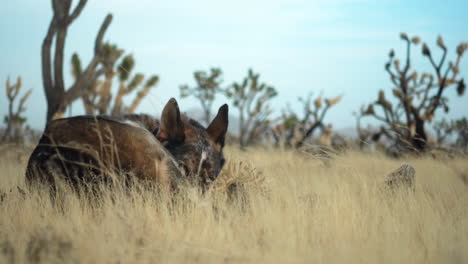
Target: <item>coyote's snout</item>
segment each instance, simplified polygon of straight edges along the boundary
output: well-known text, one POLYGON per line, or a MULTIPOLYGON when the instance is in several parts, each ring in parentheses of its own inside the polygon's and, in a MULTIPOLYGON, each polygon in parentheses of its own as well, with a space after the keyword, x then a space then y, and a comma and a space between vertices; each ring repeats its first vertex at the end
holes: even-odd
POLYGON ((197 181, 203 185, 211 182, 217 177, 224 163, 222 151, 228 124, 228 106, 224 105, 220 108, 217 115, 212 122, 206 129, 197 122, 181 114, 176 99, 172 99, 165 105, 160 121, 145 115, 130 115, 118 118, 99 116, 81 116, 54 120, 49 122, 39 142, 30 157, 26 173, 26 180, 29 184, 35 181, 41 181, 53 185, 57 176, 61 177, 72 184, 81 183, 91 183, 97 180, 108 179, 111 175, 132 174, 138 178, 158 183, 166 186, 173 185, 177 178, 186 178, 197 181))

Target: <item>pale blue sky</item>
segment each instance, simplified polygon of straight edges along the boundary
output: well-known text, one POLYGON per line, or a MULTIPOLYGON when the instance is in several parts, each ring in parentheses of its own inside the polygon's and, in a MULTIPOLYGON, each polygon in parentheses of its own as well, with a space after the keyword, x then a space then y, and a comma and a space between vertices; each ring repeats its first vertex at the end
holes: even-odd
MULTIPOLYGON (((433 0, 418 1, 388 0, 373 1, 369 0, 240 0, 236 1, 202 0, 197 1, 119 0, 90 0, 80 16, 71 27, 66 44, 67 72, 69 59, 74 51, 79 51, 84 65, 91 57, 94 38, 103 19, 108 12, 113 13, 114 19, 104 39, 115 43, 134 55, 137 62, 135 70, 148 74, 158 74, 161 80, 158 86, 140 106, 139 112, 158 114, 169 97, 179 97, 178 85, 186 83, 193 84, 193 70, 206 70, 213 66, 221 67, 224 72, 225 85, 243 79, 249 67, 262 74, 260 79, 276 87, 280 94, 272 103, 277 112, 288 102, 295 102, 296 98, 311 91, 331 96, 344 95, 343 101, 328 114, 327 121, 340 128, 354 126, 354 119, 351 113, 359 109, 360 105, 375 100, 378 89, 389 89, 391 85, 383 66, 390 48, 395 48, 398 56, 404 50, 398 34, 403 31, 411 35, 416 34, 431 45, 435 44, 437 35, 442 34, 452 57, 457 43, 468 40, 468 23, 466 19, 468 0, 445 1, 433 0)), ((24 88, 34 88, 26 113, 32 127, 41 128, 44 124, 46 108, 41 79, 40 47, 52 15, 50 0, 5 0, 0 11, 0 80, 1 84, 0 115, 6 115, 6 100, 4 96, 4 84, 7 77, 23 76, 24 88)), ((448 118, 457 118, 468 114, 467 97, 455 97, 455 90, 448 93, 453 106, 448 118)), ((198 106, 192 99, 184 99, 179 101, 182 111, 198 106)), ((468 79, 468 59, 466 53, 461 68, 462 76, 468 79)), ((429 70, 427 63, 420 63, 423 59, 418 48, 415 58, 424 70, 429 70)), ((75 115, 81 113, 81 102, 75 102, 73 109, 75 115)), ((219 97, 216 106, 225 102, 225 98, 219 97)), ((69 84, 71 76, 67 74, 69 84)))

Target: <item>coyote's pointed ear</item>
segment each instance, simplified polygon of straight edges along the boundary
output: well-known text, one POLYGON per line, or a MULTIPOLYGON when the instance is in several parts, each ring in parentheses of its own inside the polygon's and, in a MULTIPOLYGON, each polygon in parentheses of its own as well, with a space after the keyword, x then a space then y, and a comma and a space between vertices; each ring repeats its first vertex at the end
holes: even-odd
POLYGON ((214 140, 216 144, 220 144, 222 148, 224 146, 225 136, 227 132, 228 126, 228 106, 229 105, 225 104, 224 105, 220 107, 216 116, 206 130, 210 137, 214 140))
POLYGON ((177 102, 174 98, 171 98, 163 109, 161 117, 160 127, 156 137, 159 141, 163 142, 167 141, 172 142, 183 142, 185 138, 183 122, 181 120, 180 111, 177 102))

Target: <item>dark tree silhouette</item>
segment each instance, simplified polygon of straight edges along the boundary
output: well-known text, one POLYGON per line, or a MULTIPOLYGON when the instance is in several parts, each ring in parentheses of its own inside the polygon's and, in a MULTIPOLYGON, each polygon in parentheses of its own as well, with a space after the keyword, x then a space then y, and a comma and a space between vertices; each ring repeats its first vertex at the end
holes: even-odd
POLYGON ((422 53, 432 67, 433 73, 419 72, 413 68, 414 63, 411 58, 412 48, 420 43, 420 37, 410 38, 403 32, 400 36, 406 45, 406 54, 403 64, 395 57, 395 53, 392 49, 389 54, 389 61, 384 65, 394 87, 392 91, 393 97, 397 100, 393 105, 382 89, 379 92, 377 101, 369 105, 362 111, 363 115, 370 116, 384 123, 386 131, 392 131, 393 139, 407 150, 425 151, 427 146, 426 123, 431 122, 439 109, 443 109, 445 113, 449 111, 449 100, 444 94, 454 85, 459 95, 463 95, 465 88, 464 79, 458 77, 460 71, 459 67, 462 56, 468 47, 468 43, 462 43, 457 46, 455 60, 447 62, 448 49, 444 43, 442 37, 438 37, 436 43, 442 54, 439 60, 435 60, 427 43, 422 43, 422 53))
POLYGON ((96 37, 94 47, 94 56, 68 89, 65 88, 63 69, 65 43, 69 27, 81 13, 88 0, 80 0, 76 6, 72 10, 72 0, 52 0, 53 16, 47 32, 42 44, 41 56, 42 62, 42 71, 43 85, 47 101, 47 122, 57 116, 62 115, 68 105, 75 100, 81 97, 84 92, 104 73, 104 68, 98 68, 102 61, 103 46, 102 43, 104 35, 112 20, 112 15, 107 15, 100 28, 96 37))

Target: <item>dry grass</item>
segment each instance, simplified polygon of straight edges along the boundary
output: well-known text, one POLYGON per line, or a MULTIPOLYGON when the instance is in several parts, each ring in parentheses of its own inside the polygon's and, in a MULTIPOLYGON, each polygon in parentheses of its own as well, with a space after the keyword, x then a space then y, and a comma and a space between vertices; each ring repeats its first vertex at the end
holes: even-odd
POLYGON ((23 195, 16 190, 16 186, 24 187, 24 160, 18 162, 17 155, 2 156, 0 160, 0 190, 7 193, 0 205, 0 263, 134 263, 259 263, 468 263, 468 187, 463 180, 468 172, 468 161, 461 159, 436 160, 431 157, 396 161, 374 154, 350 153, 327 162, 297 153, 252 150, 245 153, 230 149, 227 154, 229 162, 215 190, 205 197, 190 189, 174 201, 148 190, 131 189, 130 193, 108 190, 99 203, 91 204, 69 194, 60 206, 53 206, 45 192, 40 190, 23 195), (415 193, 404 191, 393 193, 383 188, 384 176, 407 161, 416 168, 416 189, 415 193), (231 181, 241 181, 245 185, 240 190, 241 198, 228 200, 220 191, 231 181))

